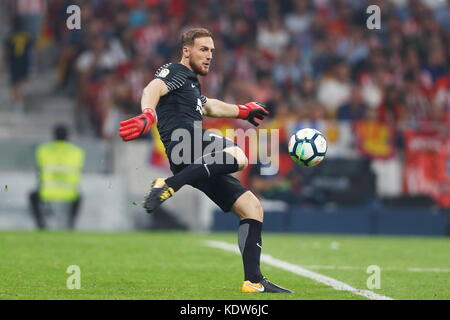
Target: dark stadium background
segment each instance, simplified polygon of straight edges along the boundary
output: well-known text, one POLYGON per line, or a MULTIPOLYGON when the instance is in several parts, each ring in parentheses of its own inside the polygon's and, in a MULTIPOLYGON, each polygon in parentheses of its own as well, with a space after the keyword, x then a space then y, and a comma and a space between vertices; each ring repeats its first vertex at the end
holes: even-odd
MULTIPOLYGON (((87 156, 82 185, 84 201, 76 229, 83 230, 185 229, 195 231, 236 229, 235 218, 217 211, 210 201, 191 189, 185 188, 153 216, 146 216, 139 204, 154 177, 170 175, 163 152, 154 132, 138 141, 123 143, 117 135, 118 122, 139 113, 141 92, 160 65, 179 60, 178 34, 185 28, 199 26, 209 28, 214 36, 216 50, 210 75, 202 79, 203 94, 233 103, 260 101, 268 106, 271 115, 260 128, 280 130, 280 170, 278 175, 259 177, 253 165, 240 175, 241 180, 265 201, 265 231, 387 234, 448 235, 450 193, 450 2, 437 0, 346 0, 221 1, 153 0, 93 0, 89 1, 37 0, 0 0, 0 37, 2 44, 11 31, 15 17, 20 16, 35 40, 29 50, 29 78, 21 89, 23 98, 13 96, 9 83, 10 66, 3 50, 0 68, 0 229, 34 229, 27 202, 28 193, 37 186, 33 155, 35 145, 50 140, 53 124, 64 122, 71 128, 71 140, 84 148, 87 156), (284 154, 289 136, 302 127, 313 127, 323 132, 329 143, 328 155, 323 163, 313 168, 299 168, 284 154), (71 14, 65 11, 72 4, 81 8, 81 30, 69 30, 66 23, 71 14), (365 23, 372 14, 365 12, 369 5, 380 6, 381 28, 370 30, 365 23)), ((248 129, 242 120, 205 120, 205 126, 223 130, 234 127, 248 129)), ((65 211, 57 206, 50 210, 54 229, 64 226, 58 218, 65 211)))

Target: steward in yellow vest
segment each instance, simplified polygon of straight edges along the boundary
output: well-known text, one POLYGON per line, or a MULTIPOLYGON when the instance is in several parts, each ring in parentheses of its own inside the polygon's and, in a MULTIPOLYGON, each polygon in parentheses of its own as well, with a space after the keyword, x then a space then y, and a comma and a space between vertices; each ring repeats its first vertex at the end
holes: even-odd
POLYGON ((66 127, 62 125, 57 125, 54 130, 55 141, 39 145, 36 151, 35 157, 39 178, 39 182, 38 189, 30 195, 30 199, 33 215, 36 221, 38 228, 43 229, 46 227, 45 216, 42 211, 42 203, 70 203, 70 210, 69 227, 73 228, 81 200, 79 189, 82 171, 84 164, 84 151, 79 147, 67 141, 68 136, 68 132, 66 127))

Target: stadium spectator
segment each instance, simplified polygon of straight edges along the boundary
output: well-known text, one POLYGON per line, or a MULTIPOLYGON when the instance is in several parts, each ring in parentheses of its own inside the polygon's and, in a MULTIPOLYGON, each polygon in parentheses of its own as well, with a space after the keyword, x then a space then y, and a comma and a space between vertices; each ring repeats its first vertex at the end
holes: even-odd
POLYGON ((450 65, 447 69, 446 76, 442 76, 436 81, 434 90, 435 94, 434 95, 433 104, 439 109, 442 114, 442 121, 449 123, 450 119, 450 65))
POLYGON ((298 34, 302 33, 307 32, 313 17, 313 13, 310 9, 310 5, 309 1, 305 0, 294 0, 293 2, 294 8, 293 12, 286 15, 285 20, 287 29, 293 34, 298 34))
POLYGON ((6 64, 9 68, 10 81, 12 101, 13 102, 15 111, 24 111, 24 102, 22 92, 22 86, 29 76, 31 60, 31 54, 32 46, 34 41, 32 35, 25 29, 22 18, 15 16, 13 24, 13 28, 11 32, 7 37, 4 45, 5 47, 5 54, 6 64))
POLYGON ((439 42, 435 45, 430 47, 430 51, 428 52, 427 61, 426 65, 424 69, 429 82, 430 88, 434 82, 435 83, 438 78, 445 76, 446 72, 446 58, 444 49, 439 42))
POLYGON ((299 50, 296 46, 292 45, 287 48, 285 52, 282 56, 278 61, 274 63, 272 76, 274 81, 278 88, 287 88, 291 86, 297 87, 300 83, 302 78, 302 72, 299 66, 299 50))
POLYGON ((318 99, 320 103, 324 105, 327 109, 328 114, 332 117, 335 117, 338 107, 349 99, 351 90, 351 85, 349 77, 349 68, 345 63, 341 62, 336 62, 330 69, 329 76, 324 78, 320 83, 318 89, 318 99))
POLYGON ((47 0, 17 0, 13 1, 10 1, 10 5, 12 6, 14 14, 18 16, 22 19, 24 26, 25 30, 31 34, 34 41, 37 41, 42 28, 43 20, 47 11, 47 0))
POLYGON ((317 94, 316 83, 313 78, 307 76, 301 83, 300 88, 294 87, 288 88, 286 92, 286 97, 285 101, 290 107, 290 117, 292 120, 305 119, 315 119, 313 120, 327 119, 327 114, 325 106, 320 103, 316 98, 317 94))
POLYGON ((400 123, 404 121, 406 117, 406 109, 405 105, 404 96, 399 88, 393 86, 389 86, 386 90, 385 96, 383 101, 378 109, 377 108, 378 114, 377 116, 381 121, 396 124, 400 123))
POLYGON ((407 114, 407 120, 411 125, 418 126, 421 122, 429 120, 431 115, 431 105, 430 101, 422 89, 419 82, 419 76, 414 71, 408 71, 404 76, 404 81, 405 103, 407 114))
POLYGON ((253 100, 260 101, 264 104, 268 104, 275 96, 275 90, 272 79, 270 74, 262 71, 257 75, 257 79, 256 83, 251 83, 248 87, 248 91, 253 100))
POLYGON ((262 26, 258 30, 257 38, 258 48, 266 52, 274 59, 279 58, 289 43, 289 34, 283 26, 283 21, 279 16, 275 15, 271 15, 268 20, 266 24, 262 26))
MULTIPOLYGON (((77 115, 80 117, 87 113, 94 126, 97 136, 107 138, 108 136, 105 131, 105 126, 111 107, 111 92, 115 77, 115 71, 126 58, 120 45, 117 41, 111 42, 103 36, 94 36, 90 42, 90 50, 86 51, 80 55, 76 62, 76 69, 78 73, 79 84, 78 103, 78 110, 77 115)), ((83 120, 82 118, 78 118, 80 124, 83 120)))
POLYGON ((348 102, 340 106, 337 112, 337 120, 358 120, 363 119, 365 114, 368 107, 364 102, 361 93, 360 88, 355 86, 352 89, 350 98, 348 102))
POLYGON ((38 172, 39 182, 37 190, 31 193, 29 198, 32 214, 38 228, 43 229, 47 228, 46 217, 46 213, 44 210, 44 204, 59 203, 67 203, 70 207, 68 228, 73 229, 75 225, 76 219, 81 203, 81 196, 79 190, 79 185, 84 162, 84 152, 81 148, 67 141, 69 137, 67 127, 61 124, 54 127, 54 141, 39 145, 36 151, 35 159, 38 172))

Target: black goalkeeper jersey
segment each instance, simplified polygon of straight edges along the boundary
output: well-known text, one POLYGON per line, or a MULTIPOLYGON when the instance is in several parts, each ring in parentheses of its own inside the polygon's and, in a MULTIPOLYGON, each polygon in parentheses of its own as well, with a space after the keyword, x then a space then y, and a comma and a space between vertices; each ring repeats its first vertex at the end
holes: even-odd
POLYGON ((201 95, 201 88, 196 74, 185 66, 179 63, 168 63, 159 68, 155 73, 155 77, 164 81, 170 91, 167 94, 161 97, 156 108, 157 118, 157 127, 162 141, 167 151, 171 138, 172 132, 176 129, 181 128, 185 128, 191 131, 194 129, 194 122, 199 125, 195 127, 201 130, 203 116, 202 107, 206 102, 206 98, 201 95))

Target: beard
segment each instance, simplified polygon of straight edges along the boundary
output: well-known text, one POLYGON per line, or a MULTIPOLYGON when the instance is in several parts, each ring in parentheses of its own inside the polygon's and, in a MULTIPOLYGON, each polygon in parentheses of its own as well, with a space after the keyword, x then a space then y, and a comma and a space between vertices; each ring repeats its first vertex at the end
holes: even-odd
POLYGON ((192 69, 194 73, 202 76, 206 76, 209 72, 209 67, 208 69, 204 69, 201 63, 199 64, 197 64, 192 60, 190 58, 189 63, 189 64, 192 69))

